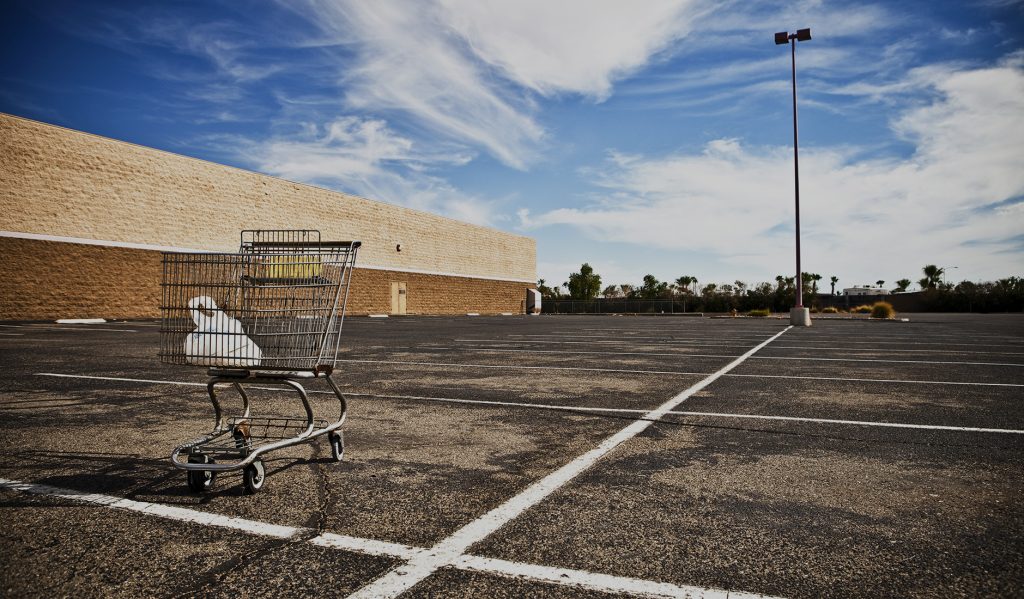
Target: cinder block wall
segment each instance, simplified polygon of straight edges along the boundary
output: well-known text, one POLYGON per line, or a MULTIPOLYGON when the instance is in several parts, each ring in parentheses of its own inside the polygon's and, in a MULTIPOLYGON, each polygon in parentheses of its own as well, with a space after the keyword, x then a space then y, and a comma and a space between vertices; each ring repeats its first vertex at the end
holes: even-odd
POLYGON ((0 318, 110 317, 117 318, 155 316, 159 287, 159 252, 134 245, 217 251, 236 251, 240 229, 320 229, 325 239, 360 239, 363 243, 359 263, 369 268, 359 268, 354 279, 350 307, 351 313, 389 313, 392 280, 408 283, 408 312, 426 314, 522 312, 526 289, 534 286, 536 257, 535 240, 434 215, 7 115, 0 113, 0 277, 0 318))

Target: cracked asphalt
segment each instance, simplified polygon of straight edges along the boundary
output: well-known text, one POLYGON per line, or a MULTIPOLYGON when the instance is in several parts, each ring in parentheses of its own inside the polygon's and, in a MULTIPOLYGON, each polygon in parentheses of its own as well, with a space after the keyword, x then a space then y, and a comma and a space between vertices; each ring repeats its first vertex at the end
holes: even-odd
MULTIPOLYGON (((786 327, 785 320, 673 317, 543 316, 349 318, 336 380, 349 397, 345 461, 335 464, 324 440, 270 454, 266 487, 254 496, 243 495, 240 475, 222 472, 211 492, 194 496, 167 459, 173 446, 210 428, 213 416, 203 385, 204 369, 160 364, 157 322, 147 321, 82 325, 0 322, 0 478, 301 529, 296 537, 280 539, 0 487, 0 591, 5 597, 190 596, 303 597, 319 593, 344 596, 387 573, 402 560, 312 545, 308 540, 325 532, 425 549, 439 542, 786 327)), ((1024 315, 917 315, 904 322, 817 319, 811 328, 790 330, 679 406, 672 412, 468 551, 474 556, 660 582, 792 597, 1011 597, 1024 595, 1024 434, 963 429, 1024 430, 1024 315), (871 427, 870 422, 958 428, 871 427)), ((445 566, 405 593, 413 597, 598 597, 611 593, 445 566)), ((298 416, 302 407, 287 394, 256 390, 253 409, 268 416, 298 416)), ((328 414, 335 408, 328 393, 315 393, 317 407, 328 414)))

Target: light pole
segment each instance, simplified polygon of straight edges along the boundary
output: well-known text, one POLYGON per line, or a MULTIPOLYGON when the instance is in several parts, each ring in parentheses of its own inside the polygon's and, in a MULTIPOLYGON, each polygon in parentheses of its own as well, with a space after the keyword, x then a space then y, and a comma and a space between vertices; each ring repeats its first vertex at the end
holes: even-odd
POLYGON ((802 296, 803 287, 802 279, 800 240, 799 182, 798 149, 797 107, 795 64, 795 45, 797 41, 807 41, 811 39, 810 28, 798 29, 795 33, 781 32, 775 33, 774 37, 776 45, 789 43, 791 47, 793 108, 794 154, 795 204, 796 269, 796 305, 791 311, 791 324, 799 326, 810 326, 811 322, 808 308, 803 307, 802 296))
MULTIPOLYGON (((942 269, 942 284, 945 285, 946 281, 946 269, 942 269)), ((958 266, 951 266, 953 267, 948 267, 954 269, 958 269, 958 266)))

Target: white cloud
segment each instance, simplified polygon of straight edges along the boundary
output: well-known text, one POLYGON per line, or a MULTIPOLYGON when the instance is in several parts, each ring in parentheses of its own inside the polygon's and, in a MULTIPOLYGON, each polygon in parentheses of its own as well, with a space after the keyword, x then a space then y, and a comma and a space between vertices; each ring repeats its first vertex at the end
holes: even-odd
POLYGON ((650 109, 683 109, 688 115, 707 114, 701 105, 712 104, 718 108, 713 114, 751 110, 754 102, 778 98, 777 87, 789 84, 790 54, 788 47, 773 46, 772 32, 782 30, 795 31, 798 27, 812 26, 813 42, 798 45, 797 56, 803 99, 807 104, 830 112, 856 114, 866 102, 878 100, 906 74, 908 61, 912 60, 919 40, 893 36, 891 40, 878 38, 890 29, 905 26, 907 17, 898 13, 898 7, 866 6, 844 6, 811 0, 806 2, 720 3, 697 20, 692 26, 700 34, 675 47, 681 56, 676 62, 685 66, 675 71, 625 82, 615 94, 629 99, 635 107, 650 109), (850 80, 881 80, 893 78, 888 89, 878 89, 878 84, 848 84, 850 80), (822 93, 831 94, 825 103, 816 99, 822 93))
MULTIPOLYGON (((508 166, 522 170, 538 160, 546 135, 543 126, 536 121, 533 93, 544 95, 567 92, 603 98, 609 93, 614 80, 640 67, 689 30, 689 25, 700 13, 691 0, 658 0, 647 3, 642 11, 621 2, 566 1, 562 2, 490 2, 455 0, 374 2, 310 0, 296 9, 321 30, 321 36, 356 56, 346 57, 339 73, 348 108, 375 114, 395 110, 412 117, 414 123, 450 139, 482 148, 508 166)), ((329 42, 319 38, 317 44, 323 46, 329 42)))
MULTIPOLYGON (((1019 254, 1013 254, 1023 223, 1012 199, 1024 195, 1024 71, 1015 54, 996 67, 983 69, 931 68, 916 78, 936 96, 932 102, 906 110, 893 123, 894 130, 917 148, 910 158, 880 157, 863 159, 864 148, 819 147, 801 152, 801 217, 806 271, 846 273, 848 277, 898 278, 915 274, 924 263, 955 264, 980 276, 1005 276, 1019 270, 1019 254), (989 205, 1010 201, 995 209, 989 205)), ((569 225, 596 239, 710 253, 735 266, 737 277, 766 278, 792 268, 792 150, 786 147, 749 148, 733 138, 709 142, 700 154, 678 154, 657 158, 613 154, 594 181, 603 190, 600 201, 589 207, 560 209, 537 215, 520 215, 525 226, 569 225)))
POLYGON ((321 126, 306 122, 299 133, 247 146, 245 156, 258 170, 287 179, 326 186, 377 200, 433 212, 477 224, 493 224, 501 218, 496 212, 496 202, 467 195, 455 189, 441 178, 431 175, 428 170, 441 164, 465 164, 472 156, 460 151, 423 151, 411 140, 395 133, 382 120, 345 116, 321 126))
POLYGON ((604 99, 609 95, 614 80, 645 64, 674 41, 690 34, 691 25, 702 12, 698 2, 686 0, 652 0, 644 2, 641 7, 617 0, 566 0, 555 2, 544 0, 526 0, 514 2, 499 0, 439 0, 446 13, 446 20, 469 44, 476 56, 500 69, 510 79, 545 96, 570 91, 604 99))
POLYGON ((898 27, 903 20, 882 5, 855 5, 841 6, 821 0, 815 0, 763 2, 753 3, 742 0, 734 0, 726 5, 720 4, 714 14, 701 24, 702 30, 718 33, 708 42, 732 45, 739 43, 755 43, 759 45, 769 42, 771 33, 778 31, 795 31, 800 28, 812 27, 812 35, 823 35, 835 38, 844 38, 868 36, 893 27, 898 27), (743 33, 741 38, 727 38, 722 34, 743 33), (760 36, 753 39, 748 34, 755 32, 760 36))
POLYGON ((543 137, 543 128, 528 114, 526 103, 507 94, 489 79, 487 71, 467 53, 465 47, 444 23, 444 12, 431 2, 309 2, 306 18, 322 27, 324 34, 355 53, 355 58, 344 61, 342 68, 331 76, 342 79, 346 101, 350 109, 379 114, 383 111, 399 111, 412 117, 415 123, 451 139, 483 148, 503 162, 516 168, 523 168, 536 157, 536 147, 543 137))

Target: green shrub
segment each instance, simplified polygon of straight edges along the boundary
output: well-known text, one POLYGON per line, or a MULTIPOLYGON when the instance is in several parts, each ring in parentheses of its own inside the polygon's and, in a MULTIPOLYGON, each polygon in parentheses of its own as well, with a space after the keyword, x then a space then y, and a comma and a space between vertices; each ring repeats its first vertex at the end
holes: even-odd
POLYGON ((876 302, 871 309, 871 317, 874 318, 886 319, 893 318, 895 314, 895 310, 891 304, 887 302, 876 302))
POLYGON ((829 306, 822 309, 821 312, 824 313, 834 314, 839 312, 838 308, 831 306, 829 306))
POLYGON ((757 317, 766 317, 770 315, 770 310, 766 309, 756 309, 748 312, 748 316, 757 317))
POLYGON ((850 310, 854 313, 866 314, 870 314, 872 311, 872 306, 866 305, 860 305, 850 310))

